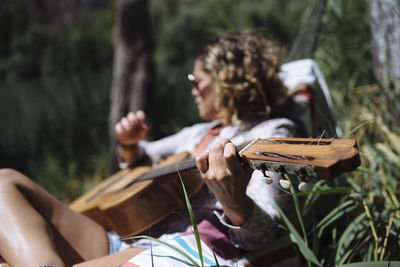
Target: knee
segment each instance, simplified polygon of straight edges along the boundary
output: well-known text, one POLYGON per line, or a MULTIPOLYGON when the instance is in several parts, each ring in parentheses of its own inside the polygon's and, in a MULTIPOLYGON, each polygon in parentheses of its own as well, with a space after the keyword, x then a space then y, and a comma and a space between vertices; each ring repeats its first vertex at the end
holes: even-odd
POLYGON ((25 176, 21 173, 13 169, 6 168, 2 168, 1 170, 0 168, 0 184, 2 185, 4 184, 15 183, 15 184, 25 179, 25 176))

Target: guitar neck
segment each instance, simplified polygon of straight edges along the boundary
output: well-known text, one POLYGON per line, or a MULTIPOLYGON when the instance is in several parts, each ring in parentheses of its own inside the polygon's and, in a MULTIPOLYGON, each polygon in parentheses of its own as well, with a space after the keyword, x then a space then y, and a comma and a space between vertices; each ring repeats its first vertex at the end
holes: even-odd
POLYGON ((151 169, 146 173, 140 176, 132 182, 134 182, 134 183, 147 180, 164 177, 174 173, 181 173, 192 170, 197 169, 195 159, 191 158, 178 163, 172 164, 165 166, 155 167, 151 169))
MULTIPOLYGON (((239 152, 239 161, 243 164, 249 165, 251 168, 261 170, 265 176, 266 171, 271 171, 283 174, 293 174, 303 178, 316 178, 329 179, 337 176, 344 172, 352 171, 360 165, 360 161, 357 146, 355 140, 351 139, 310 139, 288 138, 269 138, 267 139, 256 139, 251 142, 240 145, 236 147, 239 152)), ((189 171, 197 170, 195 159, 192 158, 166 165, 153 167, 124 186, 126 188, 138 182, 147 180, 156 179, 179 173, 182 174, 189 171)), ((97 193, 91 197, 95 197, 117 182, 125 177, 129 173, 124 173, 99 188, 97 193)))
MULTIPOLYGON (((183 173, 187 171, 191 171, 197 169, 196 163, 195 159, 191 158, 190 159, 184 160, 180 162, 163 166, 155 167, 151 169, 146 173, 137 178, 133 183, 134 183, 146 180, 164 177, 175 173, 183 173)), ((249 144, 249 142, 246 142, 246 143, 236 146, 237 150, 239 151, 249 144)), ((239 160, 244 162, 245 160, 240 157, 239 156, 239 160)))

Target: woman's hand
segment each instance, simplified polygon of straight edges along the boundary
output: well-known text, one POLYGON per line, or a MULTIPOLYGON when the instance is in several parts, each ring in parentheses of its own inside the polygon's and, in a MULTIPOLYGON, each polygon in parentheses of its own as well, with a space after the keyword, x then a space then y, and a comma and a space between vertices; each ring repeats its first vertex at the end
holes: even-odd
POLYGON ((136 161, 140 151, 139 147, 137 146, 138 142, 144 138, 150 128, 148 124, 145 123, 145 113, 142 111, 138 111, 135 113, 129 112, 127 116, 122 118, 115 126, 116 137, 121 145, 119 147, 119 154, 121 159, 127 166, 131 165, 136 161))
POLYGON ((144 138, 150 128, 148 124, 145 123, 145 113, 142 111, 138 111, 135 113, 131 112, 127 114, 127 116, 122 118, 115 126, 115 130, 118 141, 123 145, 134 145, 144 138))
POLYGON ((244 224, 252 211, 253 206, 253 202, 246 194, 246 189, 251 176, 249 172, 242 167, 239 162, 237 157, 236 148, 227 138, 215 146, 211 148, 209 152, 205 152, 195 159, 199 171, 208 187, 214 194, 219 202, 222 204, 225 215, 230 219, 233 224, 239 226, 244 224))

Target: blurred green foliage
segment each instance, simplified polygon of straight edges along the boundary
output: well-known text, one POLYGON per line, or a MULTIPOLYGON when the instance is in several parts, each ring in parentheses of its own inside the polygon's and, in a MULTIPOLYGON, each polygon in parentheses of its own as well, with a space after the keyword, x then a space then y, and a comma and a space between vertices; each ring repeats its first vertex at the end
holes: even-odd
MULTIPOLYGON (((61 189, 74 179, 92 180, 95 164, 89 159, 102 153, 106 158, 109 145, 108 128, 109 97, 112 77, 112 31, 115 13, 115 1, 109 1, 109 6, 95 9, 90 16, 75 16, 67 22, 50 16, 44 9, 32 9, 28 1, 16 0, 3 5, 0 11, 0 30, 2 37, 0 43, 0 90, 2 96, 0 100, 0 121, 3 130, 0 134, 0 167, 13 167, 27 174, 59 197, 72 198, 80 194, 82 189, 70 195, 61 189), (57 171, 62 178, 58 183, 55 178, 57 171), (51 175, 46 169, 50 164, 53 171, 51 175)), ((202 1, 185 0, 177 1, 161 1, 155 0, 150 2, 152 36, 155 47, 154 58, 156 69, 156 86, 150 101, 151 110, 149 116, 153 125, 153 138, 159 138, 199 120, 191 95, 190 86, 185 77, 191 72, 195 53, 207 42, 224 32, 245 29, 256 30, 280 43, 286 50, 299 30, 304 15, 309 5, 309 1, 251 1, 202 1)), ((109 175, 106 167, 101 177, 109 175)))
POLYGON ((2 130, 0 136, 0 166, 16 168, 39 181, 49 190, 60 196, 64 195, 63 188, 68 182, 83 173, 93 172, 95 166, 91 159, 101 151, 105 151, 108 143, 107 122, 109 110, 109 90, 111 82, 112 54, 111 30, 114 20, 112 12, 108 10, 100 10, 95 13, 93 18, 81 17, 68 24, 57 21, 49 24, 44 13, 30 10, 26 1, 14 1, 9 3, 0 10, 1 29, 0 54, 0 109, 2 130), (49 167, 58 171, 46 176, 49 167), (75 166, 75 171, 71 173, 71 163, 75 166), (57 183, 57 176, 64 178, 57 183))

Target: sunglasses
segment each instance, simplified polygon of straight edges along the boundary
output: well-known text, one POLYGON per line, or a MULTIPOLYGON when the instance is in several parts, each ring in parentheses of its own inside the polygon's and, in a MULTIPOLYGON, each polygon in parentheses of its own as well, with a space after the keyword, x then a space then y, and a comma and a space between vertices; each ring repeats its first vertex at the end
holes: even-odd
POLYGON ((188 79, 194 88, 195 87, 197 90, 198 88, 198 83, 199 83, 197 78, 192 74, 188 74, 187 79, 188 77, 188 79))

